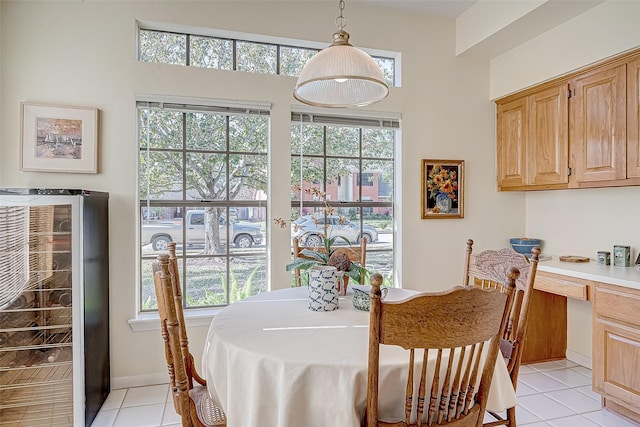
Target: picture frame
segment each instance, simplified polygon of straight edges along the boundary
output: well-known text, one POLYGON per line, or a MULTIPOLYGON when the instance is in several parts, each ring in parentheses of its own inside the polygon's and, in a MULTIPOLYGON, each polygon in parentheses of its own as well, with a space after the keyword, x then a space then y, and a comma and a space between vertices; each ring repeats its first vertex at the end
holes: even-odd
POLYGON ((464 160, 422 159, 421 178, 421 219, 439 219, 460 218, 464 218, 464 160))
POLYGON ((98 109, 89 107, 63 106, 21 102, 21 124, 20 169, 24 171, 82 173, 98 173, 98 109))

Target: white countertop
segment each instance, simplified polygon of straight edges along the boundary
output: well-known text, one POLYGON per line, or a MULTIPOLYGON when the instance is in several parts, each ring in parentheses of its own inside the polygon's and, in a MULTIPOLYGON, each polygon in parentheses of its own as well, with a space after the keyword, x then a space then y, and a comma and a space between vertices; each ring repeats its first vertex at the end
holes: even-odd
POLYGON ((615 285, 636 289, 640 289, 640 268, 634 265, 627 267, 623 267, 610 265, 608 266, 598 265, 594 259, 588 262, 575 263, 559 261, 559 256, 553 255, 551 260, 540 261, 538 265, 538 271, 541 271, 563 275, 615 285))

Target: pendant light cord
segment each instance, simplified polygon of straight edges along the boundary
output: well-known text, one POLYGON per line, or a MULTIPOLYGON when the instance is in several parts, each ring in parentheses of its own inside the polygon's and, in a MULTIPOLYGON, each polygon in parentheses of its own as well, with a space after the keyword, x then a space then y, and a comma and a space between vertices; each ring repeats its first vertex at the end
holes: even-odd
POLYGON ((336 18, 336 25, 339 31, 342 31, 345 26, 346 28, 347 22, 346 18, 344 18, 343 13, 343 11, 345 6, 345 2, 344 0, 340 0, 339 3, 339 11, 340 15, 336 18))

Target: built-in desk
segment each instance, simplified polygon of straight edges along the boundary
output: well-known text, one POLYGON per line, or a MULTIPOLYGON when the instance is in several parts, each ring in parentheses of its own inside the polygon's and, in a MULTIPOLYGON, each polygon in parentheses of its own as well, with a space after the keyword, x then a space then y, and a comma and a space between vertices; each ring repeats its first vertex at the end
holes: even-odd
POLYGON ((592 354, 593 390, 602 395, 604 405, 640 422, 640 372, 637 365, 640 360, 640 269, 635 266, 627 267, 601 266, 592 261, 585 263, 574 263, 560 262, 555 255, 551 260, 541 261, 538 267, 526 339, 523 352, 523 364, 564 358, 566 354, 567 332, 567 297, 593 302, 593 331, 592 354))

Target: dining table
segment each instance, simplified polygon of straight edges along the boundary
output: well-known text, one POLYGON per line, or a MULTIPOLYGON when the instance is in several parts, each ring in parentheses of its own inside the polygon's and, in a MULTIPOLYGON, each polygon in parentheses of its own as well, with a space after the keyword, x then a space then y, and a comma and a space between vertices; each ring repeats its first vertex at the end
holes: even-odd
MULTIPOLYGON (((309 310, 308 287, 296 287, 262 293, 231 304, 219 312, 211 322, 205 344, 202 365, 210 396, 221 404, 227 416, 227 427, 294 427, 360 426, 366 407, 369 334, 369 312, 356 309, 352 304, 353 292, 350 288, 346 295, 339 298, 339 307, 336 311, 320 312, 309 310)), ((396 346, 382 346, 380 353, 380 413, 383 418, 396 421, 404 419, 404 397, 408 351, 396 346)), ((504 360, 498 356, 486 409, 499 412, 516 404, 516 396, 504 360)), ((418 292, 406 289, 389 288, 384 301, 403 300, 418 292)), ((356 286, 369 293, 370 286, 356 286)))

